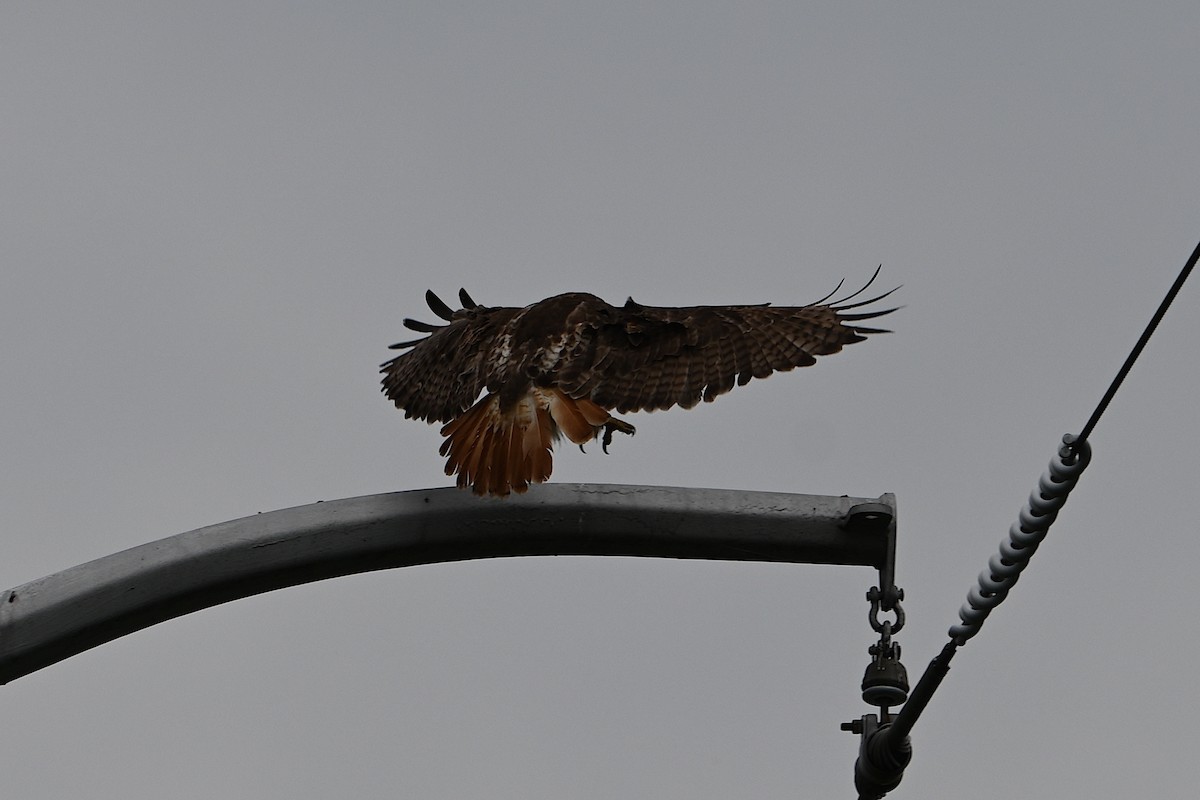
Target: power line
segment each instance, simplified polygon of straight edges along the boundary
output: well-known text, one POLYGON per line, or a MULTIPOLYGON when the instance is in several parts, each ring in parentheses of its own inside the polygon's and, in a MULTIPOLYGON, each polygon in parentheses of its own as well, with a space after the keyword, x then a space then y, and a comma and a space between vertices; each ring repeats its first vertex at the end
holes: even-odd
POLYGON ((1200 243, 1199 242, 1184 267, 1165 297, 1136 344, 1083 429, 1071 445, 1073 449, 1088 438, 1096 424, 1142 351, 1184 283, 1200 258, 1200 243))

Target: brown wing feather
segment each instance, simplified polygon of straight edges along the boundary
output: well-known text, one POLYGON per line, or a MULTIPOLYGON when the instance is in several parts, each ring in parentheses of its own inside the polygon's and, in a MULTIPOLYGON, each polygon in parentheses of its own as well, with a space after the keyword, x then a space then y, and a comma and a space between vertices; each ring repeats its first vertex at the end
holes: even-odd
MULTIPOLYGON (((454 312, 430 292, 426 301, 446 326, 406 321, 409 328, 430 333, 429 337, 393 346, 411 349, 382 365, 384 393, 409 417, 448 423, 471 406, 484 388, 500 394, 501 407, 508 409, 529 384, 560 389, 570 398, 588 398, 604 408, 622 412, 665 409, 678 405, 689 408, 702 400, 709 401, 750 380, 814 363, 816 357, 835 353, 869 334, 887 332, 858 324, 896 309, 855 311, 892 293, 850 303, 865 287, 841 299, 798 307, 746 306, 648 307, 630 301, 618 309, 588 294, 559 295, 523 309, 478 307, 465 292, 459 294, 464 307, 454 312), (497 349, 502 332, 505 346, 497 349)), ((512 448, 487 440, 477 470, 489 470, 491 456, 512 448)))
MULTIPOLYGON (((432 331, 428 337, 394 346, 410 349, 381 365, 383 391, 407 417, 447 423, 472 405, 484 387, 488 367, 486 360, 501 329, 520 310, 515 308, 491 308, 475 305, 452 312, 431 292, 426 297, 436 314, 445 318, 449 311, 449 324, 439 326, 426 323, 408 324, 411 329, 432 331)), ((470 300, 463 292, 460 297, 470 300)))
POLYGON ((621 413, 693 406, 702 399, 708 402, 749 380, 813 364, 818 356, 837 353, 845 346, 865 339, 867 334, 887 332, 858 325, 858 321, 882 316, 896 309, 845 313, 891 294, 853 303, 846 303, 861 291, 829 304, 794 307, 750 306, 648 307, 630 302, 597 321, 585 347, 568 359, 558 373, 559 386, 572 397, 588 397, 602 406, 621 413))

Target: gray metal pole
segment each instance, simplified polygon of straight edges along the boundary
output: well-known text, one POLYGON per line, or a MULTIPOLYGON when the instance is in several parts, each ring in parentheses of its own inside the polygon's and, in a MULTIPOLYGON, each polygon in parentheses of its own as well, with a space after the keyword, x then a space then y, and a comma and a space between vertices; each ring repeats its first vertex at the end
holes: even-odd
POLYGON ((602 555, 862 565, 892 573, 895 497, 861 498, 619 485, 553 484, 507 499, 478 498, 454 488, 411 491, 322 502, 226 522, 159 540, 89 562, 0 593, 0 683, 5 683, 113 639, 172 618, 246 596, 341 575, 420 564, 507 556, 602 555))

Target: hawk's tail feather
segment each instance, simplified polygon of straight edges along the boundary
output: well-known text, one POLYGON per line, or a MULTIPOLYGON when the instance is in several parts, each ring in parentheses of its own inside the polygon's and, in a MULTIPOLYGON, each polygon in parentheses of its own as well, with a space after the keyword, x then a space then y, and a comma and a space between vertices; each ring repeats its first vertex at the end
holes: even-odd
POLYGON ((560 432, 579 445, 592 440, 610 428, 632 433, 633 427, 612 417, 607 410, 587 398, 575 399, 557 389, 535 389, 521 398, 512 410, 502 411, 498 395, 489 393, 462 414, 443 426, 441 432, 446 438, 438 451, 447 458, 445 469, 446 475, 456 475, 456 483, 460 488, 471 487, 475 494, 500 496, 527 491, 530 484, 548 481, 553 468, 552 445, 560 432))
POLYGON ((547 409, 539 405, 535 407, 534 422, 526 430, 524 451, 529 462, 529 479, 533 482, 543 482, 549 479, 553 466, 552 453, 554 434, 554 425, 547 409))
POLYGON ((488 418, 495 413, 498 402, 496 396, 488 395, 462 414, 443 426, 440 433, 446 437, 439 450, 440 455, 449 456, 445 468, 446 475, 458 474, 458 486, 463 487, 468 485, 468 478, 478 474, 481 456, 491 448, 491 434, 488 418))
MULTIPOLYGON (((510 458, 512 441, 515 425, 502 425, 491 428, 493 441, 487 476, 488 482, 484 490, 501 496, 511 491, 522 492, 528 489, 528 483, 523 486, 518 481, 514 483, 514 476, 518 471, 510 458)), ((473 487, 477 492, 479 487, 473 487)))
POLYGON ((512 492, 524 493, 531 483, 547 481, 552 471, 551 449, 554 435, 554 422, 546 408, 539 405, 533 395, 523 398, 512 412, 501 412, 498 395, 489 394, 441 429, 446 438, 439 451, 448 458, 444 469, 447 475, 457 475, 456 483, 460 488, 471 487, 476 494, 504 496, 512 492))

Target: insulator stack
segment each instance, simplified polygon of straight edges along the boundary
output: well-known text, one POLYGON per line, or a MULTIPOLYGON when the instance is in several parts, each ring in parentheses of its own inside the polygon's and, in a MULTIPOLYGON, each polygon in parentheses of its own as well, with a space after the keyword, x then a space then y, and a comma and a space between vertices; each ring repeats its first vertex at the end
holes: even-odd
POLYGON ((991 611, 1003 601, 1044 538, 1081 474, 1090 461, 1091 451, 1087 442, 1066 434, 1063 438, 1064 445, 1039 480, 1038 485, 1020 512, 1018 520, 1010 528, 1007 539, 1001 543, 998 553, 990 558, 987 569, 981 572, 975 585, 969 591, 967 601, 958 612, 962 623, 950 627, 949 636, 958 645, 962 645, 976 634, 991 611))

